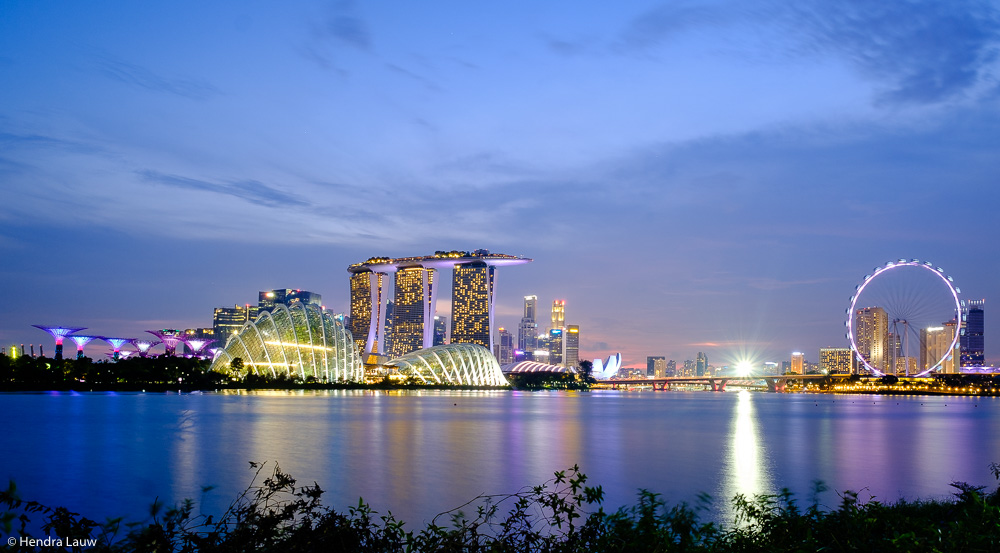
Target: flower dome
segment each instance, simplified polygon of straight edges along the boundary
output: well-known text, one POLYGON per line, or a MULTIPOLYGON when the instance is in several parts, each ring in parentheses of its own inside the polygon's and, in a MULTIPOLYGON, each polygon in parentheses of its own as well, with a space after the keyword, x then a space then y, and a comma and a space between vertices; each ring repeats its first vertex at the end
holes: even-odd
POLYGON ((335 382, 362 381, 364 374, 360 357, 356 352, 351 334, 341 323, 315 305, 298 302, 290 306, 277 305, 270 311, 265 311, 254 321, 245 323, 241 330, 230 337, 225 346, 216 353, 211 369, 230 373, 232 361, 237 358, 241 359, 245 369, 252 374, 269 374, 274 377, 279 374, 296 375, 304 379, 311 376, 320 381, 335 382))
POLYGON ((448 384, 482 386, 505 386, 509 384, 503 375, 496 359, 488 349, 476 344, 460 343, 432 347, 411 352, 401 357, 389 361, 385 366, 396 367, 401 375, 414 377, 424 383, 435 384, 448 384))

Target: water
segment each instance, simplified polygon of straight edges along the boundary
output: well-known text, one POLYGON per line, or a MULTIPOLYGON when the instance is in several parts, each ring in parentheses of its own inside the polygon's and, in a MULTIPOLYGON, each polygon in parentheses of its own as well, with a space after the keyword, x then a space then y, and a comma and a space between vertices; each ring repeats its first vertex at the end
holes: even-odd
POLYGON ((726 521, 728 500, 736 494, 773 493, 786 486, 807 501, 813 480, 822 480, 834 490, 821 496, 822 504, 837 505, 837 491, 860 490, 862 499, 938 498, 950 495, 952 480, 994 486, 988 463, 1000 460, 1000 402, 996 398, 848 396, 735 392, 406 392, 334 391, 240 394, 171 394, 57 393, 0 395, 0 415, 5 423, 0 474, 16 480, 21 497, 64 506, 95 519, 122 515, 142 521, 155 497, 170 505, 184 498, 197 499, 206 513, 220 513, 251 481, 248 461, 276 461, 302 484, 317 482, 326 490, 325 503, 343 511, 363 496, 377 511, 390 511, 413 527, 482 493, 506 493, 550 479, 553 472, 579 464, 592 483, 604 485, 607 508, 633 502, 640 487, 661 494, 668 502, 693 501, 703 492, 717 499, 710 516, 726 521))

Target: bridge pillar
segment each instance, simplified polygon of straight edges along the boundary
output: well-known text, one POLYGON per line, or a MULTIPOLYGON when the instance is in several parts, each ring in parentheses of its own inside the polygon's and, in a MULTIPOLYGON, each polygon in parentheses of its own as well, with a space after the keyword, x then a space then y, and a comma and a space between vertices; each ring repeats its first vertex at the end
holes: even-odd
POLYGON ((767 382, 768 390, 772 392, 783 393, 785 390, 787 382, 787 379, 777 378, 765 378, 766 384, 767 382))
POLYGON ((718 381, 714 379, 709 379, 709 383, 713 391, 725 391, 725 386, 729 379, 722 379, 718 381))

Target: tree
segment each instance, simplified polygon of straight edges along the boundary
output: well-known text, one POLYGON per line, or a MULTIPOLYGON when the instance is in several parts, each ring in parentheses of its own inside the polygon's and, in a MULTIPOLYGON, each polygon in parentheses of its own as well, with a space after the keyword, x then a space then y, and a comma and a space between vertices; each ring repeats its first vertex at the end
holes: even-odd
POLYGON ((583 382, 588 384, 592 384, 596 382, 596 379, 592 376, 593 370, 593 362, 589 360, 581 360, 579 363, 579 371, 583 382))

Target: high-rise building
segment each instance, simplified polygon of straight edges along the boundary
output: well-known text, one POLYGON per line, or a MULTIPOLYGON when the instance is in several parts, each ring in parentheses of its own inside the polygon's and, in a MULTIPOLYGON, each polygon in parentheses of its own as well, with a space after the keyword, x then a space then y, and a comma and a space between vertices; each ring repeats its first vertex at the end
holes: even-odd
POLYGON ((408 267, 398 269, 395 275, 393 324, 392 331, 392 346, 391 357, 396 358, 416 350, 429 347, 433 344, 433 317, 435 302, 435 270, 422 267, 408 267))
POLYGON ((549 331, 548 340, 548 363, 554 365, 562 365, 564 360, 565 347, 564 330, 561 328, 554 328, 549 331))
POLYGON ((984 337, 984 308, 985 300, 972 300, 967 302, 963 318, 965 329, 960 339, 961 357, 961 367, 981 367, 985 365, 984 337))
POLYGON ((536 320, 537 296, 531 295, 524 297, 524 313, 521 319, 518 329, 518 339, 517 348, 523 352, 524 359, 529 360, 534 360, 534 352, 538 347, 538 326, 536 320))
POLYGON ((819 370, 825 374, 850 374, 854 372, 853 353, 850 348, 840 348, 828 347, 819 349, 820 364, 819 362, 819 370))
POLYGON ((801 352, 793 352, 791 355, 791 365, 790 372, 793 374, 804 374, 804 354, 801 352))
POLYGON ((567 325, 564 333, 565 347, 565 356, 564 365, 569 368, 576 368, 579 364, 579 325, 567 325))
POLYGON ((683 364, 683 374, 680 376, 685 376, 687 377, 695 375, 697 365, 696 361, 692 360, 685 360, 683 364))
POLYGON ((495 354, 500 365, 506 365, 514 362, 514 348, 513 335, 507 330, 502 327, 498 329, 499 336, 495 354))
POLYGON ((214 309, 213 316, 213 335, 217 341, 219 347, 224 347, 230 336, 239 332, 245 323, 255 319, 258 314, 258 307, 247 304, 243 306, 236 305, 232 308, 224 307, 218 307, 214 309))
POLYGON ((708 359, 706 354, 702 352, 698 352, 696 358, 696 376, 700 377, 705 376, 708 372, 708 359))
POLYGON ((378 273, 361 267, 355 271, 351 271, 350 284, 350 309, 348 329, 351 333, 356 347, 356 351, 364 355, 373 354, 382 354, 385 350, 385 313, 389 296, 385 292, 385 286, 388 275, 384 273, 378 273))
POLYGON ((562 329, 565 325, 565 300, 554 300, 552 304, 551 317, 551 324, 550 329, 562 329))
POLYGON ((857 310, 855 318, 856 324, 855 335, 858 351, 867 362, 881 372, 887 372, 891 353, 888 335, 888 315, 882 307, 867 307, 857 310))
POLYGON ((495 278, 495 268, 481 261, 456 265, 453 270, 452 307, 452 329, 450 343, 474 343, 493 351, 492 320, 492 307, 495 278))
POLYGON ((951 352, 950 347, 954 338, 954 324, 920 329, 920 349, 918 365, 918 370, 922 372, 933 368, 936 363, 941 362, 940 372, 951 372, 946 369, 951 363, 949 359, 951 352))
POLYGON ((320 294, 302 290, 284 289, 275 289, 268 291, 260 291, 258 298, 258 308, 262 311, 269 311, 273 309, 275 305, 284 305, 289 306, 296 302, 300 302, 322 306, 322 298, 320 294))
POLYGON ((433 345, 436 346, 447 344, 447 318, 443 316, 434 316, 434 334, 433 345))
POLYGON ((667 364, 665 356, 647 356, 646 376, 651 377, 662 378, 666 376, 667 364))
POLYGON ((670 377, 677 376, 677 365, 675 360, 668 360, 666 364, 665 376, 670 377))

